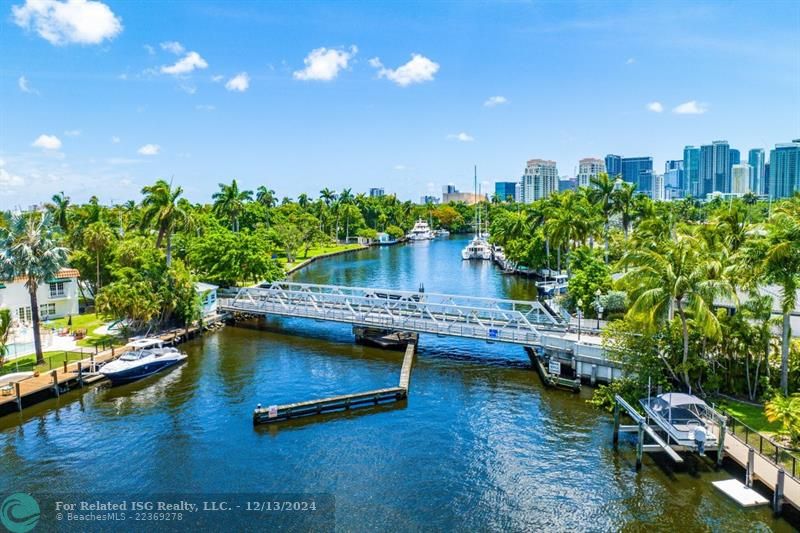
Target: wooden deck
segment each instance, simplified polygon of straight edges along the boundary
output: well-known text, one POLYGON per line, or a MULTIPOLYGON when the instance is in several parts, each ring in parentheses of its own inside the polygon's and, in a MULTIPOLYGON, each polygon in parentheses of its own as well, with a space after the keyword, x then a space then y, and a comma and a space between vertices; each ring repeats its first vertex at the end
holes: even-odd
POLYGON ((356 408, 373 406, 396 402, 407 398, 410 382, 411 373, 416 353, 416 344, 407 344, 400 373, 399 386, 323 398, 288 404, 263 407, 259 404, 253 413, 253 421, 254 425, 274 423, 304 417, 326 413, 348 411, 356 408))

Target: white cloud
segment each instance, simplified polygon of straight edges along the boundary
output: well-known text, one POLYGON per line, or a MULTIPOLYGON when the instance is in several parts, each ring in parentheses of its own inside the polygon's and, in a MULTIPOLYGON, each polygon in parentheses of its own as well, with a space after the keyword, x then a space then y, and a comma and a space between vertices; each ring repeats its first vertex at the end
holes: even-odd
POLYGON ((216 109, 214 105, 206 104, 199 104, 195 106, 195 109, 199 111, 212 111, 216 109))
POLYGON ((32 144, 32 146, 41 148, 49 150, 55 150, 59 149, 62 145, 61 141, 55 135, 51 135, 41 134, 32 144))
POLYGON ((655 101, 654 101, 647 104, 647 109, 652 112, 659 113, 663 112, 664 108, 661 102, 655 101))
POLYGON ((461 133, 447 135, 447 139, 452 140, 457 140, 461 142, 470 142, 474 141, 474 137, 464 132, 459 132, 461 133))
POLYGON ((146 50, 149 55, 155 55, 155 48, 152 46, 148 44, 144 44, 146 45, 143 45, 144 49, 146 50))
POLYGON ((378 70, 378 77, 384 77, 401 86, 407 86, 416 83, 421 83, 434 80, 434 75, 438 72, 440 65, 426 57, 415 53, 409 61, 396 69, 391 69, 384 67, 379 58, 376 57, 369 60, 369 64, 378 70))
POLYGON ((22 28, 33 30, 53 45, 80 44, 98 44, 107 39, 113 39, 124 29, 120 20, 105 3, 93 0, 26 0, 24 4, 12 6, 12 12, 15 23, 22 28))
POLYGON ((330 81, 336 78, 340 70, 347 68, 350 60, 356 55, 358 50, 356 46, 352 45, 349 49, 349 51, 341 49, 330 49, 323 47, 312 50, 304 60, 305 68, 293 72, 293 78, 300 80, 330 81))
POLYGON ((197 87, 195 85, 187 84, 181 84, 179 87, 182 91, 190 95, 194 95, 197 91, 197 87))
POLYGON ((80 136, 81 134, 81 130, 75 129, 71 130, 65 130, 64 135, 72 137, 80 136))
POLYGON ((680 114, 702 114, 706 113, 708 109, 708 105, 704 103, 701 103, 695 100, 692 100, 681 104, 677 106, 673 109, 673 113, 680 114))
POLYGON ((173 65, 169 66, 162 66, 160 70, 161 73, 175 75, 187 74, 196 69, 204 69, 208 67, 207 63, 197 52, 191 51, 173 65))
POLYGON ((141 155, 152 156, 157 155, 160 151, 160 146, 156 144, 146 144, 139 148, 138 153, 141 155))
POLYGON ((631 57, 626 60, 626 65, 631 65, 636 63, 636 59, 632 57, 631 57))
POLYGON ((160 43, 161 49, 172 53, 176 55, 181 55, 185 50, 182 44, 176 41, 169 41, 160 43))
POLYGON ((486 107, 493 107, 504 104, 508 103, 508 99, 503 96, 491 96, 482 104, 486 107))
POLYGON ((114 144, 117 144, 121 142, 121 141, 120 137, 116 136, 112 136, 111 138, 111 142, 114 144))
POLYGON ((25 184, 25 180, 21 177, 13 174, 8 171, 0 165, 0 194, 10 193, 9 189, 17 187, 21 187, 25 184))
POLYGON ((24 76, 20 76, 18 80, 18 86, 21 91, 26 93, 35 94, 40 94, 37 90, 31 87, 28 79, 24 76))
POLYGON ((243 92, 249 88, 249 84, 250 80, 249 75, 245 72, 243 72, 238 74, 226 82, 225 87, 228 91, 232 91, 243 92))
POLYGON ((222 75, 215 75, 211 77, 211 80, 216 83, 217 83, 221 82, 224 78, 224 76, 222 75))

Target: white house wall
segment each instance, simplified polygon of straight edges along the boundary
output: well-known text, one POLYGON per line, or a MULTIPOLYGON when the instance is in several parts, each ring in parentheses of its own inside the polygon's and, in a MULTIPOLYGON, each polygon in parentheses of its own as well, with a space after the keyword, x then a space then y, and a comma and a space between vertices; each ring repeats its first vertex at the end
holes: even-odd
MULTIPOLYGON (((79 311, 79 303, 77 278, 64 279, 64 296, 50 298, 50 284, 45 283, 40 285, 37 290, 38 303, 40 307, 54 303, 55 313, 48 316, 48 318, 60 318, 69 315, 77 315, 79 311)), ((26 308, 30 307, 30 297, 24 282, 3 282, 5 288, 0 289, 0 308, 10 308, 13 320, 20 320, 18 309, 21 307, 26 308)))

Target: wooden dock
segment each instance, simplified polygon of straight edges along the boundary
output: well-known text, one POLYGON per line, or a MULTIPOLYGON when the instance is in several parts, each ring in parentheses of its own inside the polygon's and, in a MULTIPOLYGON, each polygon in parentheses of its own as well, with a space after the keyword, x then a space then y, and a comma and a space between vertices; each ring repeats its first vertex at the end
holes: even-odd
POLYGON ((416 353, 416 344, 407 344, 400 373, 399 386, 348 394, 281 405, 274 405, 263 407, 259 404, 253 412, 253 421, 254 425, 274 423, 304 417, 334 412, 343 412, 358 408, 374 406, 400 401, 407 398, 410 382, 411 373, 416 353))
MULTIPOLYGON (((71 362, 65 362, 62 367, 42 372, 38 376, 34 376, 12 383, 12 387, 0 395, 0 416, 14 412, 52 397, 57 397, 71 390, 100 382, 106 380, 102 375, 96 372, 98 366, 116 359, 126 351, 125 347, 112 348, 106 350, 88 354, 79 360, 71 362)), ((202 329, 198 324, 187 328, 179 328, 165 332, 160 335, 154 335, 167 344, 178 344, 201 333, 202 329)), ((206 328, 211 324, 207 322, 202 328, 206 328)))

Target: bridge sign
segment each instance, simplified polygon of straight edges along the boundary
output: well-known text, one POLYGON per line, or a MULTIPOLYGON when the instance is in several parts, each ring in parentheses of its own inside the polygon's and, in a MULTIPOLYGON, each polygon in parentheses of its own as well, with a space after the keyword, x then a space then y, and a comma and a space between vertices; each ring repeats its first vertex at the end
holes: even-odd
POLYGON ((561 364, 558 360, 550 359, 548 365, 548 372, 551 374, 557 375, 557 376, 561 374, 561 364))
POLYGON ((493 339, 497 339, 499 336, 499 330, 498 330, 494 328, 490 328, 488 331, 488 334, 489 338, 493 339))
POLYGON ((277 405, 270 405, 268 409, 268 417, 271 418, 276 418, 278 415, 278 409, 277 405))

